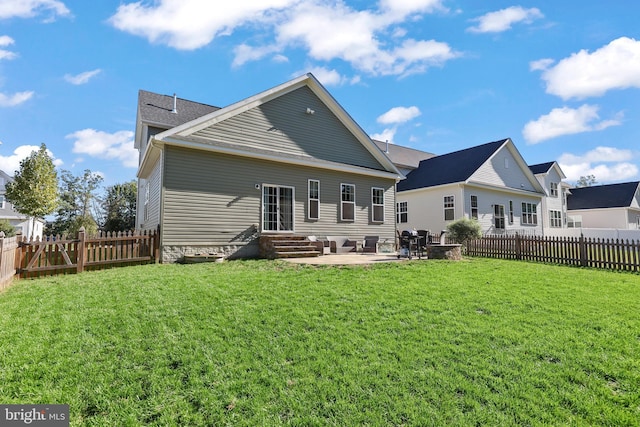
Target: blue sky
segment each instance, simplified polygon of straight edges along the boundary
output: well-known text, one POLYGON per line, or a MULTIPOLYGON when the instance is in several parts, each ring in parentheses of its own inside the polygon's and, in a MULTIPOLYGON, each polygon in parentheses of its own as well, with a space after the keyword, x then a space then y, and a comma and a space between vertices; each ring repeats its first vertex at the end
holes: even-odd
POLYGON ((79 175, 86 168, 103 175, 106 186, 135 179, 137 156, 133 143, 138 89, 142 89, 223 107, 311 71, 366 132, 377 138, 441 155, 510 136, 529 164, 558 160, 571 184, 581 176, 594 174, 599 184, 640 180, 640 2, 575 0, 556 1, 382 0, 375 2, 360 0, 238 0, 232 3, 203 0, 110 1, 0 0, 0 168, 11 174, 31 151, 45 142, 58 166, 79 175))

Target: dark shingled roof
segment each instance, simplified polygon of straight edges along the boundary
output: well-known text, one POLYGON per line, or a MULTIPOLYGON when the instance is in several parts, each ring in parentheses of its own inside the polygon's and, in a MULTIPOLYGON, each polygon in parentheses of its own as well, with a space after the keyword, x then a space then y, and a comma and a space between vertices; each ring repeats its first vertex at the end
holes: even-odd
POLYGON ((571 188, 567 201, 568 210, 605 208, 626 207, 630 206, 640 183, 640 181, 587 187, 571 188))
POLYGON ((508 139, 503 139, 447 154, 442 155, 421 161, 418 168, 408 173, 406 179, 399 182, 397 186, 398 191, 404 191, 428 187, 465 181, 505 143, 508 139))
POLYGON ((177 113, 172 113, 174 100, 173 96, 167 95, 162 95, 151 92, 140 90, 138 100, 140 119, 144 122, 154 126, 170 129, 220 109, 221 108, 217 107, 177 98, 177 105, 176 109, 177 113))
POLYGON ((555 162, 550 162, 542 163, 534 165, 529 165, 529 168, 534 175, 548 172, 555 162))
POLYGON ((416 168, 419 166, 419 162, 422 160, 434 157, 435 154, 407 147, 394 144, 388 144, 389 153, 386 153, 387 146, 386 142, 375 140, 372 141, 382 150, 397 167, 416 168))

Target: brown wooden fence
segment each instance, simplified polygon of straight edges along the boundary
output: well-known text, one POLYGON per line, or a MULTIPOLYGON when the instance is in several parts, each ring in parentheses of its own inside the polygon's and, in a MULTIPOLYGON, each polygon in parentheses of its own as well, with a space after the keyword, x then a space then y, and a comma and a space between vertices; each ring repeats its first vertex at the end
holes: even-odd
POLYGON ((94 270, 112 267, 157 262, 159 258, 159 230, 139 233, 132 232, 104 233, 94 236, 87 236, 82 229, 76 239, 63 236, 46 236, 42 239, 30 240, 21 236, 10 238, 0 238, 0 289, 4 288, 16 274, 23 278, 29 278, 81 272, 87 270, 94 270))
POLYGON ((0 232, 0 291, 10 284, 16 272, 15 265, 16 249, 18 248, 17 237, 4 238, 4 232, 0 232))
POLYGON ((599 239, 564 237, 543 237, 514 235, 516 236, 485 236, 480 239, 470 241, 466 246, 466 254, 472 256, 511 259, 598 268, 636 272, 640 271, 640 242, 618 239, 599 239))

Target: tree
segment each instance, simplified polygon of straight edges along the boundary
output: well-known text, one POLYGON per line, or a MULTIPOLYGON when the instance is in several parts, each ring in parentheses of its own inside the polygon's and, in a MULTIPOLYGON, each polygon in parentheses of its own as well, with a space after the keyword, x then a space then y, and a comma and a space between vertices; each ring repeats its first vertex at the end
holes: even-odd
POLYGON ((591 174, 592 175, 582 176, 580 178, 576 183, 576 187, 589 187, 595 185, 597 182, 595 176, 591 174))
POLYGON ((76 234, 81 227, 85 228, 87 234, 92 234, 98 231, 98 225, 94 215, 96 208, 97 195, 95 193, 103 179, 98 175, 89 170, 85 170, 82 176, 75 176, 67 170, 61 171, 60 198, 60 204, 51 230, 56 234, 76 234))
POLYGON ((6 197, 19 213, 26 215, 32 219, 32 225, 31 229, 32 237, 36 218, 45 216, 54 212, 58 204, 57 173, 52 160, 47 151, 46 145, 43 143, 38 151, 32 151, 31 155, 20 162, 20 168, 16 172, 12 182, 6 183, 6 197))
POLYGON ((117 184, 107 187, 105 196, 102 202, 102 209, 104 216, 103 229, 106 231, 127 231, 135 228, 136 203, 137 193, 137 185, 135 181, 131 181, 121 184, 117 184))
POLYGON ((481 227, 478 221, 474 219, 462 218, 447 225, 447 231, 453 240, 460 244, 465 245, 467 241, 482 237, 481 227))

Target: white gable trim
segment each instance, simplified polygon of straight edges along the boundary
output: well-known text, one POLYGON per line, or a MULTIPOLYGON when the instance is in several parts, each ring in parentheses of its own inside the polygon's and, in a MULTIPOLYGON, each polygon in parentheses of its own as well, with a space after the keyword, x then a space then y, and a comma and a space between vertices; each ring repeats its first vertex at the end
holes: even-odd
POLYGON ((401 180, 404 176, 391 161, 377 146, 363 130, 339 104, 311 73, 304 75, 233 104, 163 132, 154 136, 157 141, 172 137, 185 137, 229 118, 235 116, 302 87, 307 86, 327 107, 377 161, 388 171, 395 174, 401 180))
MULTIPOLYGON (((511 139, 507 138, 503 144, 489 157, 485 163, 478 168, 474 174, 482 167, 490 163, 493 159, 502 149, 506 147, 512 155, 518 166, 529 182, 535 190, 543 194, 546 194, 544 189, 529 167, 511 139)), ((468 179, 465 183, 470 183, 468 179)))

